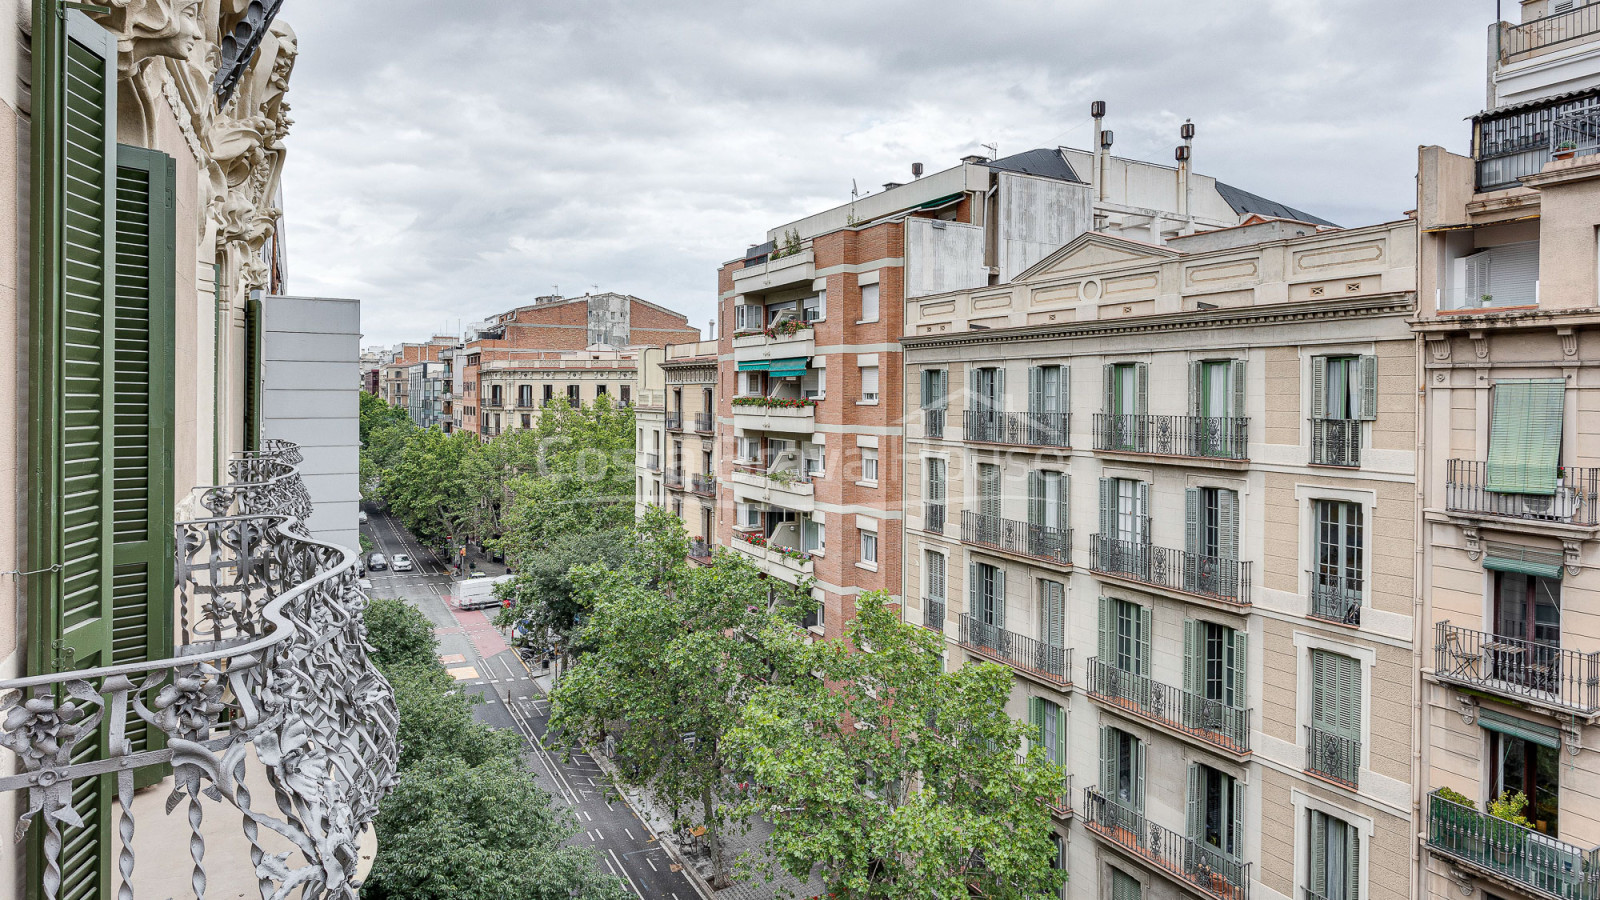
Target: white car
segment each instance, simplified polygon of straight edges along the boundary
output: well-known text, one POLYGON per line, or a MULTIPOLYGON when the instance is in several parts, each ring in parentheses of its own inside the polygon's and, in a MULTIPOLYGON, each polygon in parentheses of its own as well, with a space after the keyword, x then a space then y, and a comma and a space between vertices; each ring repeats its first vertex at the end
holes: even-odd
POLYGON ((414 567, 412 560, 407 555, 401 554, 397 554, 393 557, 392 564, 393 570, 397 572, 406 572, 413 571, 414 567))
POLYGON ((368 522, 368 514, 364 511, 360 511, 358 514, 358 522, 364 524, 368 522))

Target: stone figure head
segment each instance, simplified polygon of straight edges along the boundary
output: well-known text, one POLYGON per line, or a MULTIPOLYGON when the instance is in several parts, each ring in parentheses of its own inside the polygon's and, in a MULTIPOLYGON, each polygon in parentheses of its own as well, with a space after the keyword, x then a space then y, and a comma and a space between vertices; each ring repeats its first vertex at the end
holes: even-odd
POLYGON ((202 0, 132 0, 126 10, 125 39, 131 44, 130 48, 135 61, 158 56, 183 60, 190 58, 204 35, 201 23, 202 0))

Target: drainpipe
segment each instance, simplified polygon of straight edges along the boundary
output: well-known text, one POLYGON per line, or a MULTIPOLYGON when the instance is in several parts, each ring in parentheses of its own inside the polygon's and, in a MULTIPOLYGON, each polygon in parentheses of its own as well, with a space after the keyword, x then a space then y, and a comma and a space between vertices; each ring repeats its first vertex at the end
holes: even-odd
POLYGON ((1410 841, 1412 880, 1410 895, 1414 900, 1420 900, 1426 878, 1426 858, 1420 848, 1427 835, 1423 819, 1426 773, 1430 764, 1426 741, 1430 735, 1423 696, 1426 683, 1423 675, 1425 642, 1431 631, 1427 615, 1432 606, 1424 600, 1431 592, 1431 570, 1428 563, 1425 511, 1426 488, 1431 467, 1427 453, 1426 427, 1428 416, 1426 370, 1424 362, 1425 340, 1419 333, 1414 338, 1414 376, 1417 387, 1416 453, 1414 497, 1414 550, 1413 647, 1413 727, 1412 790, 1414 839, 1410 841))
POLYGON ((219 263, 214 263, 214 306, 213 445, 214 484, 222 485, 221 434, 221 417, 223 334, 225 294, 222 279, 223 266, 219 263))

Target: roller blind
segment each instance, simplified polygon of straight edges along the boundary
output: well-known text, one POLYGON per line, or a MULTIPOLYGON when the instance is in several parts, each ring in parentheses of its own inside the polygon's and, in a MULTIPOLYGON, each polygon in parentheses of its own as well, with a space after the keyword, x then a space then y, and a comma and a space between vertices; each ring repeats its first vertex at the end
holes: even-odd
POLYGON ((1551 495, 1555 493, 1562 434, 1565 382, 1561 379, 1498 380, 1494 386, 1486 487, 1490 492, 1551 495))

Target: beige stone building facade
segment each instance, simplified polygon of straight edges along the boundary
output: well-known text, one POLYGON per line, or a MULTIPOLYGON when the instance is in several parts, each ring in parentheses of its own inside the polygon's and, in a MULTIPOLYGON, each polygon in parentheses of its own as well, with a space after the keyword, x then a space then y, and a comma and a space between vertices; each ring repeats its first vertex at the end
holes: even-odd
POLYGON ((1416 420, 1414 341, 1407 322, 1416 302, 1415 229, 1409 221, 1339 231, 1276 218, 1240 226, 1150 244, 1097 233, 1081 235, 1005 285, 920 297, 907 303, 905 349, 905 618, 945 634, 949 666, 983 658, 1014 670, 1013 715, 1036 725, 1047 752, 1065 767, 1055 820, 1071 897, 1349 900, 1413 896, 1411 771, 1416 420))
POLYGON ((632 404, 638 364, 636 352, 595 349, 570 353, 525 354, 514 358, 479 360, 476 367, 478 411, 478 432, 485 441, 504 432, 535 429, 543 409, 559 399, 575 407, 587 406, 604 396, 613 404, 632 404))
POLYGON ((718 524, 718 443, 716 435, 717 343, 710 340, 645 349, 641 355, 639 402, 636 412, 638 464, 636 487, 636 508, 641 515, 647 505, 669 509, 682 520, 691 542, 690 560, 709 560, 718 524))
POLYGON ((1420 665, 1419 814, 1429 896, 1578 899, 1600 897, 1600 620, 1595 616, 1600 581, 1600 291, 1600 5, 1538 2, 1522 2, 1521 21, 1490 27, 1487 107, 1473 119, 1470 157, 1424 146, 1419 158, 1420 307, 1413 325, 1419 338, 1422 410, 1421 609, 1427 628, 1420 665), (1487 815, 1491 801, 1521 794, 1527 801, 1517 822, 1487 815))

